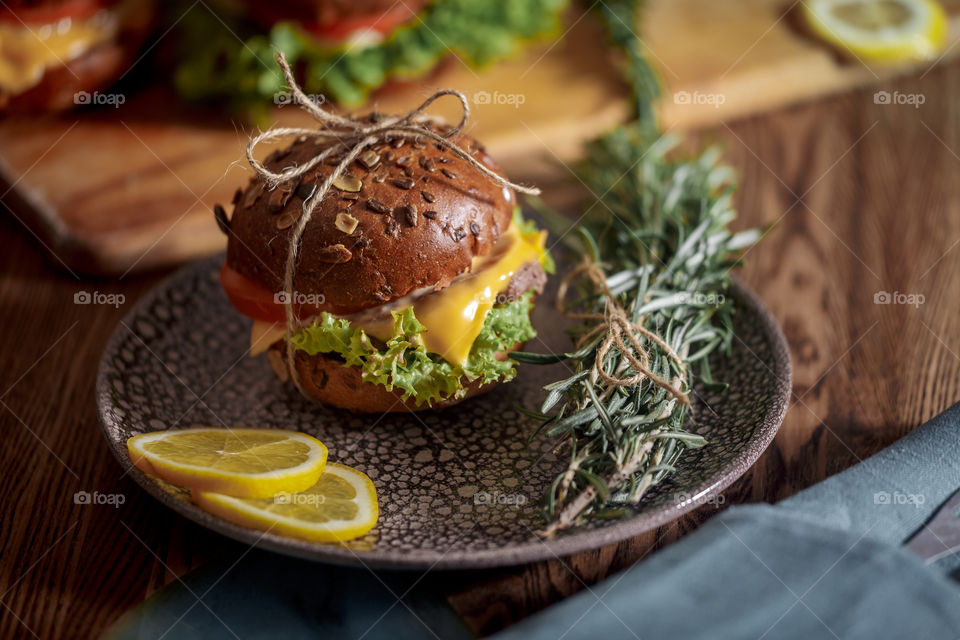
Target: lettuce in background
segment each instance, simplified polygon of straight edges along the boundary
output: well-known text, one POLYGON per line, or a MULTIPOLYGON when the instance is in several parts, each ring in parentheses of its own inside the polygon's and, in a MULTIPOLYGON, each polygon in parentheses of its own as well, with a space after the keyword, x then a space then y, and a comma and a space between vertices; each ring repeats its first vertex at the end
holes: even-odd
POLYGON ((300 70, 302 85, 306 93, 326 95, 341 105, 354 108, 365 102, 370 92, 391 78, 412 79, 425 75, 445 56, 452 53, 471 66, 482 67, 513 54, 523 42, 558 34, 560 26, 560 14, 569 0, 435 0, 425 7, 414 20, 398 28, 383 41, 371 46, 323 46, 294 22, 277 22, 267 35, 254 35, 243 40, 234 33, 254 32, 256 26, 244 29, 242 16, 221 16, 202 6, 196 6, 186 14, 181 24, 182 60, 175 72, 175 83, 180 93, 188 99, 228 98, 237 106, 259 114, 286 87, 282 75, 274 62, 275 53, 282 50, 293 68, 300 70))

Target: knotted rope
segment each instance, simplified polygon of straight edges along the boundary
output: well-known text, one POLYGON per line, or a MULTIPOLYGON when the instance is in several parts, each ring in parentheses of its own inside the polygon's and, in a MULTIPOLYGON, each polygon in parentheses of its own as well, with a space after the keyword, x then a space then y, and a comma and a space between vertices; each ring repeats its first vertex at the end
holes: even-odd
POLYGON ((684 371, 685 367, 679 355, 659 336, 643 326, 643 318, 636 322, 632 320, 607 285, 605 272, 594 262, 586 258, 581 265, 567 274, 558 288, 557 307, 565 315, 572 318, 595 321, 597 325, 579 339, 576 346, 580 349, 600 334, 605 334, 598 347, 593 366, 594 373, 608 384, 615 387, 632 386, 647 378, 654 384, 664 389, 682 404, 689 405, 689 396, 669 381, 658 376, 650 370, 650 355, 639 339, 644 338, 655 344, 684 371), (564 302, 570 285, 579 277, 585 275, 605 301, 604 313, 589 313, 572 311, 564 302), (615 372, 608 372, 605 367, 606 356, 614 344, 635 373, 628 376, 620 376, 615 372))

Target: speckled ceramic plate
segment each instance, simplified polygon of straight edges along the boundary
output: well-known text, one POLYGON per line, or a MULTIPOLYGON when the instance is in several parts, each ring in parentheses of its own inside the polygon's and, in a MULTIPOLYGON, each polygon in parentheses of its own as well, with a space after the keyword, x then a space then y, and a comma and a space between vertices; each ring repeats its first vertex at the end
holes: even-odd
MULTIPOLYGON (((356 415, 323 408, 302 399, 292 387, 276 380, 264 356, 246 358, 250 322, 234 312, 218 284, 220 256, 182 268, 139 302, 116 330, 102 356, 96 388, 99 414, 107 443, 127 473, 164 504, 200 524, 235 539, 284 553, 324 561, 382 567, 464 568, 514 564, 545 559, 612 543, 661 525, 698 506, 743 474, 772 440, 786 410, 791 378, 788 350, 776 323, 751 292, 736 285, 736 337, 732 357, 714 361, 715 376, 730 383, 728 391, 717 395, 698 390, 688 428, 707 437, 708 446, 684 455, 676 472, 622 519, 600 521, 544 541, 533 533, 542 525, 537 501, 564 463, 551 455, 545 439, 528 439, 536 425, 517 411, 517 407, 537 407, 543 398, 542 385, 556 378, 563 370, 523 365, 515 381, 449 409, 412 415, 356 415), (379 495, 381 516, 377 527, 364 539, 342 546, 314 544, 253 531, 224 521, 193 506, 186 491, 149 477, 132 467, 124 444, 129 437, 146 431, 197 425, 257 426, 300 430, 319 437, 330 448, 330 459, 356 467, 371 476, 379 495)), ((528 343, 529 350, 563 350, 570 346, 548 305, 541 305, 533 318, 543 341, 528 343)))

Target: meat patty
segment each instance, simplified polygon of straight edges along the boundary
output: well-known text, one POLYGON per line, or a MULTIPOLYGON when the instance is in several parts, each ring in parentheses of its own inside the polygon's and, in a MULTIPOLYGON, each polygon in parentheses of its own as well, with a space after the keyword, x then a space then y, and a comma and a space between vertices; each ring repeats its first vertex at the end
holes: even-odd
POLYGON ((539 261, 534 260, 524 264, 514 275, 511 279, 506 289, 497 296, 497 303, 509 303, 517 300, 525 293, 532 290, 539 294, 542 292, 547 280, 546 275, 539 261))

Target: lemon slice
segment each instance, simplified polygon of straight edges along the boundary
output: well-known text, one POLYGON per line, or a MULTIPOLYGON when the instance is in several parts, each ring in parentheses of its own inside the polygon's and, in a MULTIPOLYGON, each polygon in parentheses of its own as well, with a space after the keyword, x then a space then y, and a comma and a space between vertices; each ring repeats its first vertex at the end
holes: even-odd
POLYGON ((202 491, 211 491, 247 498, 266 498, 281 492, 297 492, 313 486, 324 471, 328 450, 319 440, 302 433, 270 429, 234 429, 201 427, 188 429, 160 431, 137 435, 127 441, 128 452, 134 465, 146 473, 154 475, 166 481, 202 491))
POLYGON ((823 39, 867 61, 886 62, 901 62, 933 59, 943 48, 947 34, 947 19, 941 4, 933 0, 806 0, 802 5, 805 16, 812 29, 823 39))
POLYGON ((281 493, 270 499, 243 499, 220 494, 193 490, 192 496, 195 503, 205 510, 230 522, 255 529, 316 542, 342 542, 364 535, 377 523, 378 509, 376 489, 370 479, 360 471, 338 463, 329 463, 317 482, 311 487, 299 493, 281 493))

